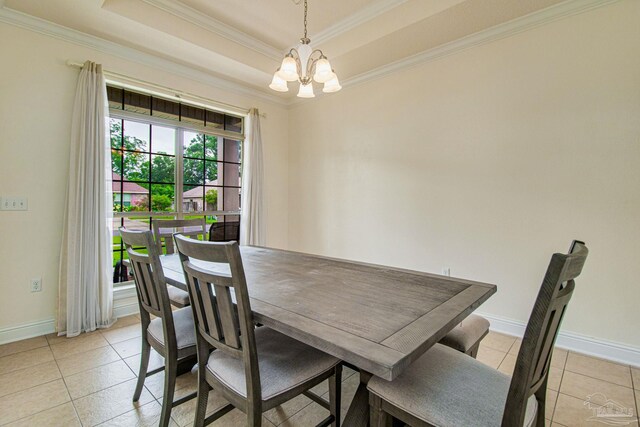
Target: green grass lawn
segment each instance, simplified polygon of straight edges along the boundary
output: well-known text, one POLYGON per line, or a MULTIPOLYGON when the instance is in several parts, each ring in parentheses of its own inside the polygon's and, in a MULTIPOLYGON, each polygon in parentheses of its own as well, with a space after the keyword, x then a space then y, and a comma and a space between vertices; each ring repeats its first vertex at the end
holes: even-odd
MULTIPOLYGON (((122 259, 128 259, 128 255, 123 245, 121 247, 122 240, 120 235, 116 235, 112 237, 113 260, 114 268, 118 261, 122 259)), ((217 218, 213 216, 206 216, 206 224, 212 224, 217 222, 217 218)), ((192 216, 185 216, 184 219, 198 219, 203 217, 200 215, 196 215, 192 216)), ((148 224, 150 219, 135 219, 138 221, 143 222, 148 224)), ((138 252, 147 254, 147 250, 141 249, 138 252)), ((166 254, 166 248, 163 244, 163 254, 166 254)), ((201 236, 199 236, 199 240, 203 240, 201 236)))

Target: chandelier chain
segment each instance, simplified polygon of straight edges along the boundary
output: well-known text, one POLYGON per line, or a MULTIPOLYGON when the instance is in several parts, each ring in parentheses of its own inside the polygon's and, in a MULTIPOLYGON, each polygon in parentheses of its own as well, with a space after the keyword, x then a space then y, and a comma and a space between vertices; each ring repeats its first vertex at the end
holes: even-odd
POLYGON ((307 39, 307 10, 308 12, 307 0, 304 0, 304 38, 307 39))

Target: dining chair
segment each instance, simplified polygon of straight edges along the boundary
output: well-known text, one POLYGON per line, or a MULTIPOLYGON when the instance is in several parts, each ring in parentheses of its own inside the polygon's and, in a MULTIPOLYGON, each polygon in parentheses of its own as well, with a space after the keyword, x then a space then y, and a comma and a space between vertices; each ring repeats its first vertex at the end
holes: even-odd
POLYGON ((476 358, 479 347, 481 341, 489 332, 490 323, 487 319, 479 315, 471 314, 453 329, 443 338, 438 343, 452 348, 470 356, 476 358))
POLYGON ((527 325, 512 378, 448 347, 437 344, 411 365, 394 381, 386 381, 374 376, 368 383, 370 402, 370 426, 375 427, 385 426, 391 416, 411 426, 499 426, 507 427, 536 425, 545 426, 545 404, 549 369, 555 342, 561 322, 575 287, 574 279, 580 275, 589 251, 583 242, 574 241, 568 254, 553 254, 527 325))
POLYGON ((129 231, 120 227, 122 240, 126 247, 136 288, 140 312, 142 331, 142 349, 137 383, 133 398, 134 403, 139 400, 146 377, 164 371, 164 392, 159 426, 169 425, 172 408, 196 397, 195 392, 173 402, 178 363, 193 359, 196 354, 196 339, 192 312, 189 307, 179 309, 172 311, 168 296, 167 286, 160 261, 158 248, 150 231, 129 231), (164 358, 164 366, 148 372, 150 353, 152 348, 164 358), (152 321, 151 315, 156 316, 152 321))
MULTIPOLYGON (((167 220, 157 219, 153 221, 152 226, 155 238, 160 254, 163 254, 163 246, 167 254, 171 254, 175 253, 175 249, 172 235, 176 232, 196 238, 201 235, 204 240, 206 233, 206 222, 204 218, 181 220, 167 220)), ((188 293, 176 287, 169 285, 168 288, 169 298, 172 305, 179 308, 185 307, 190 304, 188 293)))
POLYGON ((267 327, 255 328, 241 256, 237 242, 202 242, 176 234, 175 240, 191 298, 193 314, 195 321, 198 362, 198 400, 194 425, 198 427, 211 423, 235 407, 246 414, 248 426, 260 426, 263 412, 278 406, 299 395, 303 394, 329 410, 330 415, 317 426, 340 426, 341 377, 342 365, 338 359, 267 327), (231 403, 205 418, 208 395, 211 387, 219 392, 231 403), (329 379, 329 403, 309 390, 313 387, 329 379))
POLYGON ((228 222, 213 223, 210 228, 209 233, 209 241, 223 242, 234 241, 239 241, 240 225, 239 221, 232 221, 228 222))

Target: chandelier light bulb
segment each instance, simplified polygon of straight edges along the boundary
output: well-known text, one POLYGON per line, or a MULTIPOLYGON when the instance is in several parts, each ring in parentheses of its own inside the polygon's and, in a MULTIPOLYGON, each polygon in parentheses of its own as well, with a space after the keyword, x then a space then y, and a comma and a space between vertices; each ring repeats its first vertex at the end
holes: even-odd
POLYGON ((291 56, 287 55, 283 60, 278 74, 280 78, 286 81, 294 81, 298 80, 298 76, 297 67, 295 59, 291 56))
POLYGON ((272 89, 276 91, 283 92, 287 92, 288 90, 287 82, 279 76, 278 70, 274 75, 271 84, 268 86, 272 89))
POLYGON ((297 96, 301 98, 311 98, 315 97, 315 95, 313 91, 313 87, 311 83, 305 84, 307 85, 300 84, 299 92, 298 92, 297 96))
POLYGON ((335 75, 332 70, 330 62, 325 58, 320 58, 316 63, 315 67, 316 67, 315 73, 313 78, 316 82, 320 83, 324 83, 330 80, 335 77, 335 75))
POLYGON ((336 92, 342 89, 337 76, 336 76, 334 72, 333 76, 335 76, 330 80, 324 83, 323 92, 326 93, 331 93, 336 92))

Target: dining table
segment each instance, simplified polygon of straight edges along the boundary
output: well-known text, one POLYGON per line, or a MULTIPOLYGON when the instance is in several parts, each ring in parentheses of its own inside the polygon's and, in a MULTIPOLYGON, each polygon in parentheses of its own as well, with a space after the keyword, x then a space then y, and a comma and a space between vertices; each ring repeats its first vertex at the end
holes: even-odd
MULTIPOLYGON (((497 285, 399 268, 371 264, 264 247, 240 246, 254 321, 339 358, 360 371, 360 383, 342 425, 347 427, 368 425, 369 411, 366 384, 372 375, 391 381, 492 295, 496 292, 497 285)), ((186 290, 185 279, 178 254, 160 256, 164 275, 168 284, 186 290)), ((204 262, 202 267, 217 270, 229 267, 204 262)))

